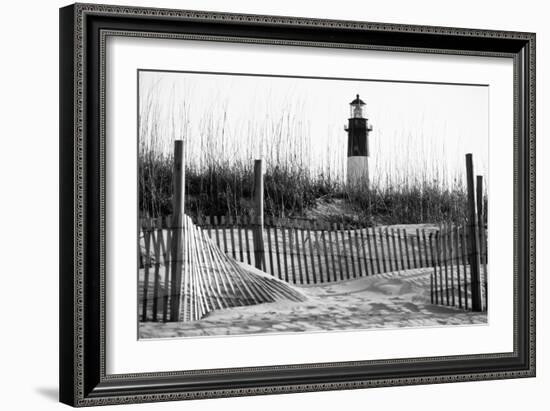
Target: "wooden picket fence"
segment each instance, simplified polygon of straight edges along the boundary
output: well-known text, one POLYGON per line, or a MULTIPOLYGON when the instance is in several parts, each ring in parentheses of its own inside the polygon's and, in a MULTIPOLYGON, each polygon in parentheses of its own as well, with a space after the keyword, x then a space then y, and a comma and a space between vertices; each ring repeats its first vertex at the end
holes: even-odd
POLYGON ((256 267, 283 281, 299 285, 318 284, 352 279, 381 273, 427 267, 432 267, 432 257, 427 238, 434 233, 435 229, 418 228, 414 229, 393 227, 352 227, 346 224, 324 224, 311 220, 283 218, 265 218, 262 236, 264 248, 260 254, 255 248, 254 233, 259 224, 252 217, 229 218, 222 216, 198 217, 196 224, 204 229, 219 248, 234 259, 256 267))
POLYGON ((435 258, 432 263, 434 270, 431 276, 431 303, 440 305, 453 306, 478 312, 488 311, 488 276, 487 272, 488 258, 487 248, 488 249, 486 225, 487 213, 484 208, 483 177, 478 175, 474 181, 473 159, 472 154, 466 154, 467 214, 467 221, 461 226, 444 225, 439 229, 433 242, 430 238, 430 247, 435 258))
POLYGON ((438 231, 429 236, 429 244, 433 257, 433 271, 430 279, 431 303, 441 305, 452 306, 471 311, 474 305, 472 291, 475 283, 472 279, 471 258, 477 258, 481 268, 481 280, 479 285, 481 298, 481 311, 487 311, 487 253, 486 232, 485 228, 479 231, 479 247, 476 253, 472 254, 468 247, 468 232, 466 224, 460 225, 443 224, 438 231))
MULTIPOLYGON (((263 236, 266 246, 259 262, 259 255, 254 248, 253 231, 258 227, 253 218, 246 217, 235 219, 213 216, 196 220, 196 225, 201 228, 202 236, 210 238, 211 244, 231 259, 254 266, 258 263, 266 273, 287 283, 303 286, 335 282, 384 273, 423 268, 433 269, 430 280, 431 300, 433 304, 452 306, 468 310, 472 309, 472 285, 468 245, 468 232, 466 224, 458 225, 443 224, 438 227, 427 228, 373 227, 353 228, 343 224, 321 224, 316 221, 266 218, 263 236)), ((140 264, 144 271, 144 278, 140 286, 140 316, 142 320, 165 321, 170 319, 171 296, 178 292, 172 289, 170 249, 174 230, 170 224, 170 217, 153 219, 141 219, 141 231, 140 264)), ((479 257, 483 274, 481 286, 483 298, 483 311, 487 306, 487 252, 486 235, 483 229, 480 236, 479 257)))
POLYGON ((140 317, 141 321, 196 321, 213 310, 285 300, 290 301, 304 301, 305 297, 301 293, 284 282, 264 274, 252 272, 243 268, 233 259, 218 248, 203 230, 195 225, 187 215, 180 224, 173 224, 170 217, 153 219, 140 219, 140 256, 143 272, 139 287, 140 317))

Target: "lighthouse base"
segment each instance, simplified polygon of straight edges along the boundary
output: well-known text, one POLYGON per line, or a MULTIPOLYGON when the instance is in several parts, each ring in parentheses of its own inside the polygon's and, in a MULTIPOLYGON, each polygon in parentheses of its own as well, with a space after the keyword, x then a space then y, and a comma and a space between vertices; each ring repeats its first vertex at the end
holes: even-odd
POLYGON ((368 157, 364 156, 354 156, 348 157, 347 164, 347 186, 355 188, 368 188, 369 182, 369 178, 368 157))

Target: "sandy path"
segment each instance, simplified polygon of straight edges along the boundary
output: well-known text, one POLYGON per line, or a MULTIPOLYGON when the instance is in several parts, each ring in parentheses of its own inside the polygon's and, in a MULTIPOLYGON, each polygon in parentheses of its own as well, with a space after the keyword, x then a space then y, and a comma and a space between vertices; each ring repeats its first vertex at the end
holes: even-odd
POLYGON ((299 288, 309 298, 305 303, 285 302, 271 303, 214 311, 200 321, 185 323, 155 323, 149 322, 140 324, 140 338, 158 338, 248 334, 256 333, 342 330, 452 325, 487 323, 487 313, 474 313, 452 308, 433 305, 429 303, 429 278, 430 270, 417 269, 396 273, 390 273, 341 282, 299 288))

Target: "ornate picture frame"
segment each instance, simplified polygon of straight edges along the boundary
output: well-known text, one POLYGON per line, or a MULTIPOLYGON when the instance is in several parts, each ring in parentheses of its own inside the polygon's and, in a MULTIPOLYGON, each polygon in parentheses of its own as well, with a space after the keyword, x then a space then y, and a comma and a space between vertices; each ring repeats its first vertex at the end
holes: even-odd
POLYGON ((76 4, 60 9, 60 373, 60 401, 73 406, 84 406, 267 394, 530 377, 535 376, 535 34, 531 33, 300 18, 83 4, 76 4), (513 264, 513 349, 509 352, 497 352, 389 359, 385 358, 269 365, 111 374, 107 372, 106 359, 109 354, 106 339, 107 332, 106 276, 116 274, 107 272, 108 249, 106 243, 106 231, 112 222, 106 212, 106 159, 109 155, 106 143, 107 93, 106 44, 109 37, 213 41, 235 44, 252 44, 426 54, 510 59, 513 65, 513 175, 501 178, 513 181, 513 264))

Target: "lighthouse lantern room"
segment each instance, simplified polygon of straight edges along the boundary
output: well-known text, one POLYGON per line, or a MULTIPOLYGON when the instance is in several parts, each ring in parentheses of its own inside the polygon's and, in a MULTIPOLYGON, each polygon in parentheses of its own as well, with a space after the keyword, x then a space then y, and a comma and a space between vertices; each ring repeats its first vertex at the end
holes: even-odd
POLYGON ((365 102, 360 98, 358 93, 355 98, 350 104, 350 117, 348 120, 348 124, 345 128, 348 134, 347 165, 347 183, 351 186, 360 186, 364 187, 368 186, 369 178, 369 167, 368 163, 369 151, 369 145, 368 134, 372 131, 372 127, 369 123, 365 115, 365 102))

